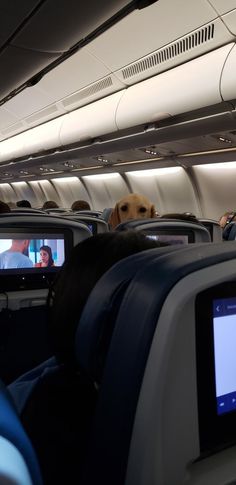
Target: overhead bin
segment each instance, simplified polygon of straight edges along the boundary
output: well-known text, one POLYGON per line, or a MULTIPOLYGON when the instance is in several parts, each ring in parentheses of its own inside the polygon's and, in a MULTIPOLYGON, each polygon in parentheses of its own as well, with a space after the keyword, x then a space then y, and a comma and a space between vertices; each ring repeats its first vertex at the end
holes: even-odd
POLYGON ((32 129, 24 132, 0 143, 0 162, 5 161, 3 160, 13 159, 32 154, 60 146, 59 131, 62 119, 58 118, 49 122, 39 126, 35 129, 32 129))
POLYGON ((95 102, 78 110, 76 110, 62 117, 62 122, 60 132, 60 140, 62 145, 66 145, 100 136, 112 132, 116 132, 117 128, 115 120, 115 113, 120 100, 125 91, 123 90, 95 102))
POLYGON ((26 156, 53 148, 59 148, 100 137, 123 129, 132 128, 138 125, 145 125, 166 118, 223 102, 221 98, 228 100, 235 97, 235 44, 231 43, 221 48, 136 85, 127 88, 51 121, 9 139, 0 143, 0 161, 26 156))
POLYGON ((225 60, 227 56, 234 44, 229 44, 221 48, 152 78, 144 81, 127 89, 119 104, 116 115, 116 121, 118 129, 122 129, 141 124, 154 122, 169 116, 173 116, 178 114, 192 111, 207 106, 213 105, 221 102, 220 85, 220 79, 225 60))
POLYGON ((222 74, 221 81, 221 91, 222 99, 226 101, 235 99, 236 97, 236 45, 234 45, 234 46, 231 50, 226 60, 222 74))

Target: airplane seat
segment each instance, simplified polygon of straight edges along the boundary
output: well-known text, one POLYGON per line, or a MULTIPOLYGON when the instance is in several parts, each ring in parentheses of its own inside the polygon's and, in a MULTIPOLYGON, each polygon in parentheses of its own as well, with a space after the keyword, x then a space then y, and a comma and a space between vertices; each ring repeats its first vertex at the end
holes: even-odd
MULTIPOLYGON (((198 484, 212 484, 233 483, 236 477, 235 446, 225 449, 224 423, 220 423, 216 415, 217 402, 215 394, 214 359, 212 327, 213 318, 212 313, 213 304, 223 305, 226 296, 225 283, 234 280, 227 288, 230 299, 229 314, 236 314, 236 292, 235 271, 236 253, 235 244, 204 244, 185 247, 156 258, 155 254, 134 276, 122 300, 105 364, 87 457, 83 485, 88 485, 93 482, 117 485, 123 484, 130 485, 177 485, 181 483, 198 484), (198 295, 210 289, 211 294, 208 299, 198 301, 198 295), (207 422, 211 424, 207 436, 200 433, 207 422), (211 327, 206 328, 203 316, 206 309, 211 327), (198 324, 201 328, 201 338, 198 337, 198 324), (203 384, 199 381, 199 375, 206 380, 203 384), (202 362, 201 348, 205 354, 202 362), (213 431, 217 423, 219 430, 213 431)), ((236 442, 235 417, 228 425, 228 447, 236 442)), ((235 365, 232 365, 231 376, 234 385, 235 365)), ((225 356, 219 356, 220 365, 223 369, 225 356)), ((231 324, 232 334, 229 339, 231 343, 235 331, 231 324)), ((232 398, 232 406, 236 407, 232 398)))
POLYGON ((158 219, 148 219, 130 220, 119 224, 115 230, 120 231, 132 230, 144 232, 149 237, 160 241, 164 241, 170 244, 184 244, 202 242, 210 242, 211 240, 209 231, 201 224, 193 222, 187 221, 186 222, 181 220, 157 218, 158 219))
POLYGON ((90 216, 90 215, 81 214, 82 211, 78 212, 72 212, 64 214, 62 215, 69 219, 82 222, 86 224, 94 235, 101 233, 108 232, 109 228, 107 223, 99 217, 97 217, 94 215, 90 216))
MULTIPOLYGON (((19 376, 49 358, 52 354, 47 331, 47 311, 46 304, 48 288, 55 277, 57 271, 56 267, 44 269, 33 267, 29 268, 16 268, 9 271, 4 269, 0 270, 0 341, 1 345, 0 360, 0 377, 7 384, 13 381, 19 376)), ((91 236, 91 232, 86 225, 81 222, 67 220, 63 218, 37 214, 17 215, 9 214, 9 217, 0 218, 0 253, 5 249, 6 239, 11 245, 11 239, 22 239, 22 237, 32 240, 31 258, 36 258, 36 254, 42 244, 50 244, 51 238, 57 255, 61 264, 74 245, 86 238, 91 236)))
MULTIPOLYGON (((144 251, 126 258, 112 267, 100 280, 93 290, 83 311, 76 334, 75 343, 75 350, 78 367, 82 370, 94 380, 100 381, 104 358, 112 333, 116 315, 122 298, 131 279, 140 268, 152 255, 153 251, 158 251, 159 256, 175 249, 169 246, 147 251, 144 251), (93 308, 93 313, 91 318, 91 308, 93 308)), ((39 380, 53 368, 58 366, 55 357, 54 356, 22 375, 8 386, 10 392, 19 413, 21 414, 26 404, 39 380)))
POLYGON ((27 208, 21 207, 17 207, 12 209, 11 208, 11 212, 7 214, 9 215, 11 213, 15 215, 33 214, 31 215, 38 214, 45 214, 45 211, 41 209, 27 208))
POLYGON ((217 221, 210 219, 201 218, 200 217, 199 222, 204 225, 209 232, 211 237, 212 242, 218 242, 222 241, 222 229, 217 221))
POLYGON ((232 222, 228 224, 227 223, 223 230, 223 240, 228 241, 232 240, 231 241, 236 239, 236 223, 234 222, 232 222))
POLYGON ((94 217, 100 217, 102 213, 102 211, 90 210, 81 210, 79 211, 73 211, 74 214, 89 216, 94 217))
POLYGON ((180 249, 169 246, 146 250, 128 257, 118 262, 103 275, 92 291, 82 313, 76 334, 75 345, 75 349, 78 366, 87 375, 95 381, 99 383, 101 382, 104 364, 107 352, 112 336, 118 311, 122 300, 127 289, 132 279, 135 275, 153 256, 160 257, 167 253, 180 249), (91 316, 91 308, 93 310, 91 316))
POLYGON ((107 223, 112 212, 113 208, 105 208, 102 212, 100 217, 106 221, 107 223))
POLYGON ((36 456, 30 441, 21 424, 13 404, 11 397, 2 382, 0 382, 0 483, 11 485, 42 485, 41 473, 36 456))
MULTIPOLYGON (((179 248, 167 247, 163 247, 139 253, 129 257, 118 263, 107 272, 99 281, 93 290, 89 298, 81 317, 78 327, 75 342, 75 349, 80 375, 84 378, 84 382, 95 383, 101 383, 104 363, 114 327, 117 313, 124 294, 131 279, 145 262, 149 260, 154 252, 160 257, 168 252, 177 251, 179 248), (90 309, 93 308, 92 314, 90 309)), ((61 370, 52 360, 48 362, 50 367, 42 376, 40 368, 34 369, 34 376, 32 372, 27 374, 14 383, 9 386, 9 389, 19 412, 30 436, 32 431, 30 423, 26 421, 28 413, 31 408, 35 409, 35 401, 39 395, 41 403, 46 388, 48 396, 42 401, 51 401, 50 392, 54 393, 53 380, 49 389, 46 382, 50 382, 50 378, 55 379, 60 378, 61 370)), ((83 393, 83 400, 86 400, 86 417, 88 428, 90 428, 94 413, 94 401, 96 405, 97 394, 92 393, 82 386, 78 388, 77 394, 83 393)), ((73 418, 73 408, 70 407, 71 419, 74 420, 74 426, 78 426, 78 409, 76 408, 76 418, 73 418)), ((86 430, 83 425, 82 435, 85 432, 85 440, 90 429, 86 430)), ((63 427, 63 418, 59 417, 61 421, 63 427)), ((64 389, 63 385, 59 391, 64 389)), ((63 402, 67 399, 65 395, 63 402)), ((73 447, 70 452, 73 454, 73 447)), ((69 404, 65 402, 66 407, 69 404)), ((39 419, 42 418, 40 414, 39 419)), ((42 466, 42 473, 44 469, 42 466)))

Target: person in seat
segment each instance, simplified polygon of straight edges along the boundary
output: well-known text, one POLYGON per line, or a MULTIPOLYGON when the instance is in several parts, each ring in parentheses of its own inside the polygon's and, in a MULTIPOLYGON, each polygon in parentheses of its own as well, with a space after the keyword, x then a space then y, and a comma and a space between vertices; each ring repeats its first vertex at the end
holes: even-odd
POLYGON ((96 383, 92 382, 77 366, 75 351, 75 335, 82 311, 93 288, 104 273, 120 260, 141 251, 166 245, 149 239, 139 232, 115 232, 100 234, 85 240, 77 245, 72 251, 70 258, 65 262, 56 279, 51 289, 48 302, 49 306, 49 332, 53 348, 58 364, 39 379, 28 399, 21 415, 22 421, 36 451, 41 468, 45 485, 63 484, 78 485, 80 481, 81 468, 85 459, 86 447, 89 437, 90 428, 96 405, 98 390, 96 383))
POLYGON ((90 210, 91 210, 90 204, 87 201, 83 200, 75 200, 71 206, 71 210, 73 211, 90 210))

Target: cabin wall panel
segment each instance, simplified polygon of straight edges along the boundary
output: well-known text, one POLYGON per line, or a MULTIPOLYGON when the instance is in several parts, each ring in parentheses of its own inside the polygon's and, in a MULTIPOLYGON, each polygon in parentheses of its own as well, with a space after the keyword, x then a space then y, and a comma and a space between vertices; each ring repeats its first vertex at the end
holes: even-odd
POLYGON ((158 169, 136 172, 130 172, 126 173, 133 192, 141 193, 150 199, 155 205, 157 212, 161 214, 172 212, 191 212, 200 217, 199 205, 191 182, 184 169, 177 167, 172 168, 158 169))
POLYGON ((16 194, 13 188, 10 184, 6 183, 1 183, 0 186, 0 199, 5 202, 15 202, 17 199, 16 194))
POLYGON ((34 193, 34 195, 36 199, 36 203, 32 205, 36 207, 42 207, 45 201, 49 200, 53 200, 54 201, 60 205, 60 200, 58 195, 55 189, 49 180, 43 180, 41 181, 34 181, 30 182, 30 184, 34 193))
POLYGON ((90 203, 90 197, 83 184, 77 177, 70 177, 64 178, 53 179, 52 183, 56 190, 60 201, 59 204, 61 207, 70 208, 74 201, 80 199, 85 200, 90 203))
POLYGON ((114 207, 117 201, 130 192, 124 180, 120 174, 105 174, 103 175, 87 176, 83 177, 84 182, 90 195, 93 207, 96 210, 102 210, 109 207, 114 207))
POLYGON ((16 201, 24 199, 29 200, 32 206, 35 206, 37 203, 37 199, 33 190, 31 186, 26 182, 21 181, 23 182, 18 182, 12 183, 12 186, 14 190, 15 195, 14 199, 9 199, 9 201, 16 201))
POLYGON ((235 189, 236 171, 236 162, 228 162, 228 163, 205 165, 192 167, 198 184, 201 204, 204 217, 210 218, 218 220, 221 215, 227 210, 236 209, 236 193, 235 189))

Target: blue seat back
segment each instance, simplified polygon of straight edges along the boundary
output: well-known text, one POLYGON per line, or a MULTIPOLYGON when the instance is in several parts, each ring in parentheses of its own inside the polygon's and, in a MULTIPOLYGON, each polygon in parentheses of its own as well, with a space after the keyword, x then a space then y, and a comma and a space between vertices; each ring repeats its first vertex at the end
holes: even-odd
POLYGON ((92 483, 95 479, 105 485, 111 484, 119 485, 125 482, 131 440, 136 411, 146 366, 154 334, 162 307, 169 293, 176 284, 185 277, 195 272, 236 258, 236 250, 232 242, 227 248, 221 244, 212 245, 206 244, 187 247, 159 257, 156 249, 153 256, 140 270, 133 278, 123 298, 117 318, 107 357, 100 390, 90 449, 83 485, 92 483))

